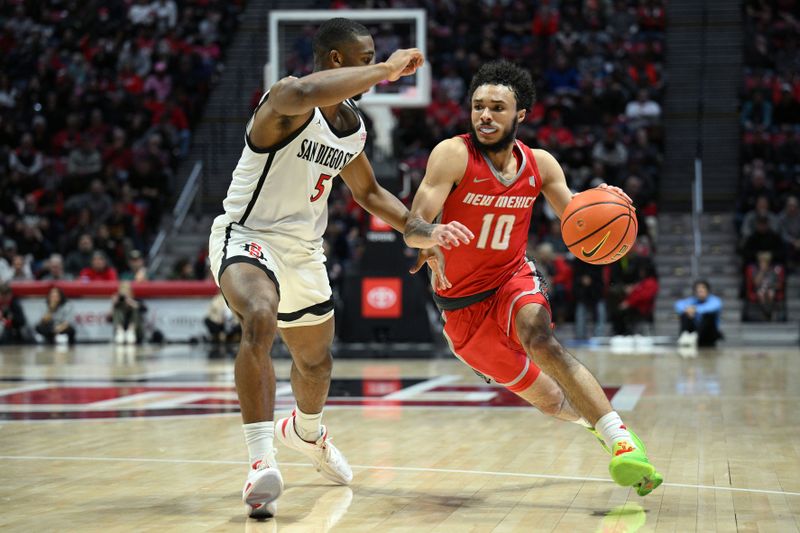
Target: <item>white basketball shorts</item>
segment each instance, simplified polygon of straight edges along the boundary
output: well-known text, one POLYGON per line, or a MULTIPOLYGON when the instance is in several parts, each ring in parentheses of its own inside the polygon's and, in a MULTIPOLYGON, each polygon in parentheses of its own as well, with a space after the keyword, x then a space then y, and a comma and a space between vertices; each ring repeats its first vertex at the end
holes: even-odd
POLYGON ((214 221, 209 242, 209 255, 211 272, 218 286, 222 272, 233 263, 246 262, 259 268, 277 285, 279 296, 277 323, 280 328, 320 325, 334 315, 334 303, 325 265, 326 258, 321 246, 279 234, 256 231, 230 221, 223 214, 214 221))

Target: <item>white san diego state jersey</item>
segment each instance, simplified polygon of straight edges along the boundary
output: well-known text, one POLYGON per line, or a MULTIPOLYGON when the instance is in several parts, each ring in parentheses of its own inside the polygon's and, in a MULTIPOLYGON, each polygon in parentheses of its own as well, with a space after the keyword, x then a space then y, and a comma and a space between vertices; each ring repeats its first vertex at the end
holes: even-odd
MULTIPOLYGON (((354 103, 350 99, 342 104, 352 110, 358 118, 358 125, 346 131, 337 131, 317 107, 305 123, 285 140, 267 149, 259 149, 252 144, 249 135, 253 120, 248 123, 245 136, 246 144, 236 167, 223 205, 228 223, 236 223, 257 231, 273 232, 310 242, 320 242, 326 228, 328 215, 327 202, 334 177, 363 150, 367 134, 364 124, 354 103)), ((268 99, 268 92, 261 100, 259 107, 268 99)))

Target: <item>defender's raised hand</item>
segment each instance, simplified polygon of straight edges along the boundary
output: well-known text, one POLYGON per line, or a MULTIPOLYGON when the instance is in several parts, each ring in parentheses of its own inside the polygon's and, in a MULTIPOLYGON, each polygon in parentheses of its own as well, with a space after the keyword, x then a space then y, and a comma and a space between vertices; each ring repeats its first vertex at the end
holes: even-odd
POLYGON ((384 63, 391 69, 386 79, 390 81, 396 81, 401 77, 413 74, 424 64, 424 57, 421 51, 415 47, 410 49, 401 49, 394 52, 384 63))

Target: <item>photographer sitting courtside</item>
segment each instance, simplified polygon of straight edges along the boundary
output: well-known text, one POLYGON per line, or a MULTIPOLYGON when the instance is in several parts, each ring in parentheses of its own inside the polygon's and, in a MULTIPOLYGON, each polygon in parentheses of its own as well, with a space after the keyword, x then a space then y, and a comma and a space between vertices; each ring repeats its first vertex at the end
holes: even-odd
POLYGON ((35 328, 36 332, 49 344, 73 344, 75 340, 75 330, 72 324, 74 317, 74 308, 67 300, 62 290, 57 287, 51 287, 47 295, 46 308, 45 312, 38 323, 35 328))
POLYGON ((111 316, 114 329, 114 342, 117 344, 135 344, 143 339, 144 335, 144 314, 147 308, 142 301, 135 298, 133 294, 130 282, 124 281, 119 283, 118 292, 112 298, 112 312, 111 316))

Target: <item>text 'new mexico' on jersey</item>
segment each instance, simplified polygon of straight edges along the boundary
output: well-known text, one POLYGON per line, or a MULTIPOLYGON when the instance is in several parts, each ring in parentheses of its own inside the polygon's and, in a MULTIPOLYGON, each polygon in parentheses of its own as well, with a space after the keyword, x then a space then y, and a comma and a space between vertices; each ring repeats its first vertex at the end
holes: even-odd
MULTIPOLYGON (((242 225, 257 231, 273 232, 310 242, 321 241, 327 223, 328 213, 327 202, 334 177, 363 150, 367 135, 365 126, 355 105, 350 99, 341 105, 355 113, 358 123, 347 131, 336 130, 319 109, 315 108, 305 123, 285 140, 267 149, 262 149, 253 145, 249 135, 253 122, 252 117, 247 126, 245 137, 246 144, 236 167, 223 205, 228 221, 242 225)), ((259 109, 269 97, 266 93, 259 104, 259 109)))
POLYGON ((513 276, 524 263, 533 204, 541 191, 542 180, 533 154, 529 147, 517 140, 514 150, 518 163, 518 173, 510 180, 505 180, 483 153, 475 147, 469 135, 459 135, 468 148, 468 163, 461 181, 451 192, 445 202, 441 216, 441 224, 457 221, 465 225, 476 235, 470 243, 444 250, 446 276, 452 284, 451 288, 436 293, 446 298, 459 298, 478 294, 498 287, 513 276))

